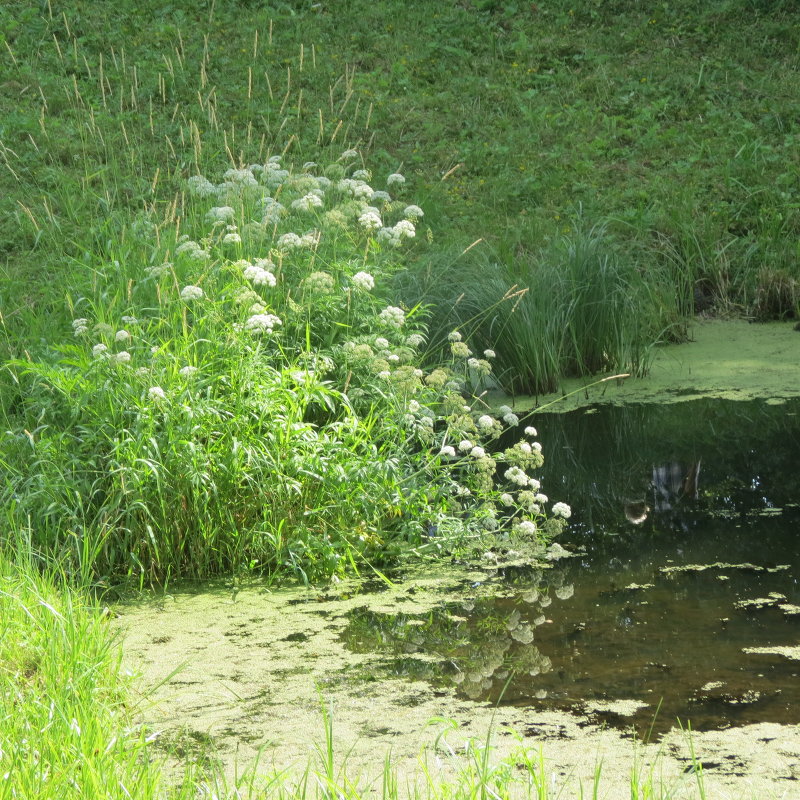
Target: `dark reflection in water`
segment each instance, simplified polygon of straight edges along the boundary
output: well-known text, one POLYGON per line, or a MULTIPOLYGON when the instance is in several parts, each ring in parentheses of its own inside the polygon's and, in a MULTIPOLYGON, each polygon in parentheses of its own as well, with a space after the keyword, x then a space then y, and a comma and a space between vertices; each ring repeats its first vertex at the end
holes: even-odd
POLYGON ((445 604, 422 616, 376 614, 365 608, 354 611, 344 638, 354 650, 390 652, 389 668, 396 673, 452 686, 470 698, 510 704, 573 709, 617 725, 636 727, 640 735, 669 728, 679 719, 698 730, 765 721, 797 723, 800 717, 800 662, 780 653, 744 653, 744 649, 800 646, 800 593, 797 582, 800 553, 800 400, 774 406, 763 402, 692 401, 670 406, 607 407, 533 418, 547 458, 542 484, 548 496, 572 503, 574 524, 560 542, 569 549, 586 551, 549 569, 517 568, 498 572, 498 595, 445 604), (625 699, 641 704, 637 712, 621 714, 615 701, 625 699))

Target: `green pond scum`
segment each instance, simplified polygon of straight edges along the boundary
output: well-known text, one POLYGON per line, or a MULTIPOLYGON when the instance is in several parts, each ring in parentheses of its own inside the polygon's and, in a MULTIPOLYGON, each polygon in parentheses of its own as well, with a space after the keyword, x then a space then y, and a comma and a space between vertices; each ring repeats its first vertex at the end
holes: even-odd
POLYGON ((741 400, 764 398, 774 402, 797 396, 800 391, 800 334, 791 323, 756 323, 738 319, 698 319, 689 326, 689 341, 681 344, 666 344, 656 349, 650 371, 646 377, 624 377, 597 382, 603 376, 581 379, 564 379, 558 392, 540 396, 515 398, 514 408, 521 414, 527 410, 557 413, 592 404, 669 403, 702 398, 741 400))

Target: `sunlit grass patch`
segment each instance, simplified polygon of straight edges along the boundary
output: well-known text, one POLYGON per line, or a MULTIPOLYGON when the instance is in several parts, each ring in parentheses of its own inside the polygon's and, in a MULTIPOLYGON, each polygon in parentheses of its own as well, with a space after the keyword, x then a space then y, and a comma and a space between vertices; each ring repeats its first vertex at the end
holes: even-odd
MULTIPOLYGON (((121 653, 104 616, 81 593, 37 574, 30 564, 15 566, 3 555, 0 570, 0 797, 51 800, 55 798, 154 798, 167 796, 159 766, 152 760, 144 734, 135 726, 131 710, 130 678, 121 668, 121 653)), ((168 796, 175 798, 195 796, 189 784, 183 789, 173 787, 168 796)))

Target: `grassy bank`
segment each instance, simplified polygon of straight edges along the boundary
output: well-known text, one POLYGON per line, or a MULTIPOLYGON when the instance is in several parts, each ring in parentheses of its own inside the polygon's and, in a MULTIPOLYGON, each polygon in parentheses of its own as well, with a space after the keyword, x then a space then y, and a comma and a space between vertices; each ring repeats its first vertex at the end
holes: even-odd
POLYGON ((130 677, 123 672, 119 644, 110 633, 105 616, 79 592, 53 577, 43 577, 35 566, 21 557, 16 564, 0 561, 0 774, 0 797, 45 800, 56 798, 172 798, 176 800, 195 796, 193 786, 166 792, 159 764, 154 761, 144 733, 135 726, 130 677))
MULTIPOLYGON (((477 3, 430 9, 414 2, 392 17, 390 2, 262 6, 192 3, 164 12, 148 2, 114 7, 86 0, 71 5, 7 6, 0 13, 2 38, 0 222, 4 250, 0 390, 8 521, 30 531, 73 572, 126 573, 148 580, 242 568, 324 575, 392 550, 391 540, 420 546, 429 530, 462 530, 463 510, 485 521, 513 483, 491 482, 496 465, 462 457, 454 475, 431 457, 465 441, 478 453, 497 430, 475 431, 481 403, 462 414, 463 398, 486 387, 489 373, 510 391, 550 392, 563 376, 648 371, 657 342, 684 338, 687 316, 700 307, 774 318, 796 313, 797 293, 794 115, 798 20, 788 4, 679 3, 645 15, 627 2, 586 7, 477 3), (483 514, 463 492, 489 491, 483 514), (366 292, 352 282, 364 272, 372 283, 366 292), (395 326, 379 315, 400 307, 395 326), (464 342, 447 341, 456 328, 464 342)), ((529 517, 539 505, 525 496, 529 517)))
POLYGON ((191 26, 155 22, 146 40, 133 32, 146 8, 116 10, 85 4, 61 13, 51 5, 4 13, 7 92, 14 100, 5 148, 9 236, 3 319, 6 359, 0 389, 7 430, 3 437, 4 500, 10 530, 21 531, 69 573, 107 583, 128 575, 146 583, 232 572, 291 573, 309 581, 384 563, 404 547, 446 550, 499 531, 524 539, 548 538, 562 529, 569 507, 549 501, 531 474, 543 461, 534 431, 503 452, 490 452, 503 430, 520 422, 508 408, 493 414, 477 398, 493 370, 494 352, 454 329, 434 342, 428 334, 429 310, 421 303, 395 306, 392 279, 430 251, 429 230, 410 181, 375 144, 374 107, 339 54, 276 36, 274 20, 258 13, 248 18, 196 7, 191 26), (231 51, 231 27, 248 36, 246 45, 231 51), (30 281, 32 260, 41 267, 30 281))
POLYGON ((438 6, 407 2, 398 16, 392 3, 280 4, 273 7, 192 2, 166 11, 147 2, 115 6, 84 0, 63 8, 56 4, 5 7, 0 14, 3 117, 0 215, 9 279, 2 299, 9 346, 17 351, 38 341, 43 312, 64 318, 64 290, 76 281, 90 282, 94 259, 118 260, 131 248, 130 217, 173 193, 175 176, 253 161, 275 152, 307 153, 323 144, 359 147, 376 172, 405 172, 439 251, 453 252, 453 258, 410 257, 414 277, 401 285, 406 300, 436 303, 433 331, 440 334, 491 306, 497 311, 478 333, 502 330, 508 341, 497 355, 505 383, 517 389, 547 389, 559 376, 599 368, 644 370, 652 343, 682 336, 684 315, 698 309, 774 318, 795 314, 798 302, 796 152, 798 17, 793 4, 735 0, 701 3, 691 0, 647 9, 625 2, 572 5, 479 2, 438 6), (599 360, 571 310, 571 294, 540 300, 552 283, 546 269, 569 272, 587 230, 604 230, 588 266, 613 280, 587 284, 600 316, 614 316, 620 292, 631 295, 632 317, 606 338, 599 360), (542 314, 567 321, 570 337, 560 339, 540 326, 527 341, 525 333, 542 314), (518 303, 500 301, 511 286, 530 290, 518 303), (538 367, 528 375, 515 350, 538 367), (463 257, 458 254, 478 238, 485 240, 463 257), (26 279, 35 263, 36 285, 26 279))

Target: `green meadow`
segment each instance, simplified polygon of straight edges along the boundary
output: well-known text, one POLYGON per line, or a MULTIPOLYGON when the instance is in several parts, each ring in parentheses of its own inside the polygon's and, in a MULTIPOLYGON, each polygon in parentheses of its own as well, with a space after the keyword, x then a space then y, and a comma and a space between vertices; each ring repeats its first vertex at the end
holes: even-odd
MULTIPOLYGON (((517 545, 544 545, 564 528, 574 498, 547 498, 535 475, 543 459, 536 432, 508 407, 488 407, 482 393, 499 385, 512 396, 554 391, 564 378, 646 373, 658 346, 685 340, 694 314, 784 321, 800 316, 798 148, 800 17, 794 3, 778 0, 523 2, 174 2, 43 1, 0 6, 0 466, 3 721, 0 725, 0 798, 242 796, 190 771, 181 787, 163 781, 144 732, 136 729, 117 650, 98 610, 105 592, 215 576, 322 581, 351 574, 379 575, 398 560, 468 553, 500 539, 517 545), (516 429, 515 445, 497 442, 516 429)), ((550 796, 538 762, 525 761, 525 781, 476 753, 474 767, 454 786, 425 788, 430 796, 550 796)), ((299 783, 274 782, 251 796, 361 796, 365 788, 344 779, 324 762, 299 783)), ((655 782, 632 782, 631 797, 663 797, 655 782)), ((383 796, 402 793, 387 767, 383 796)))

